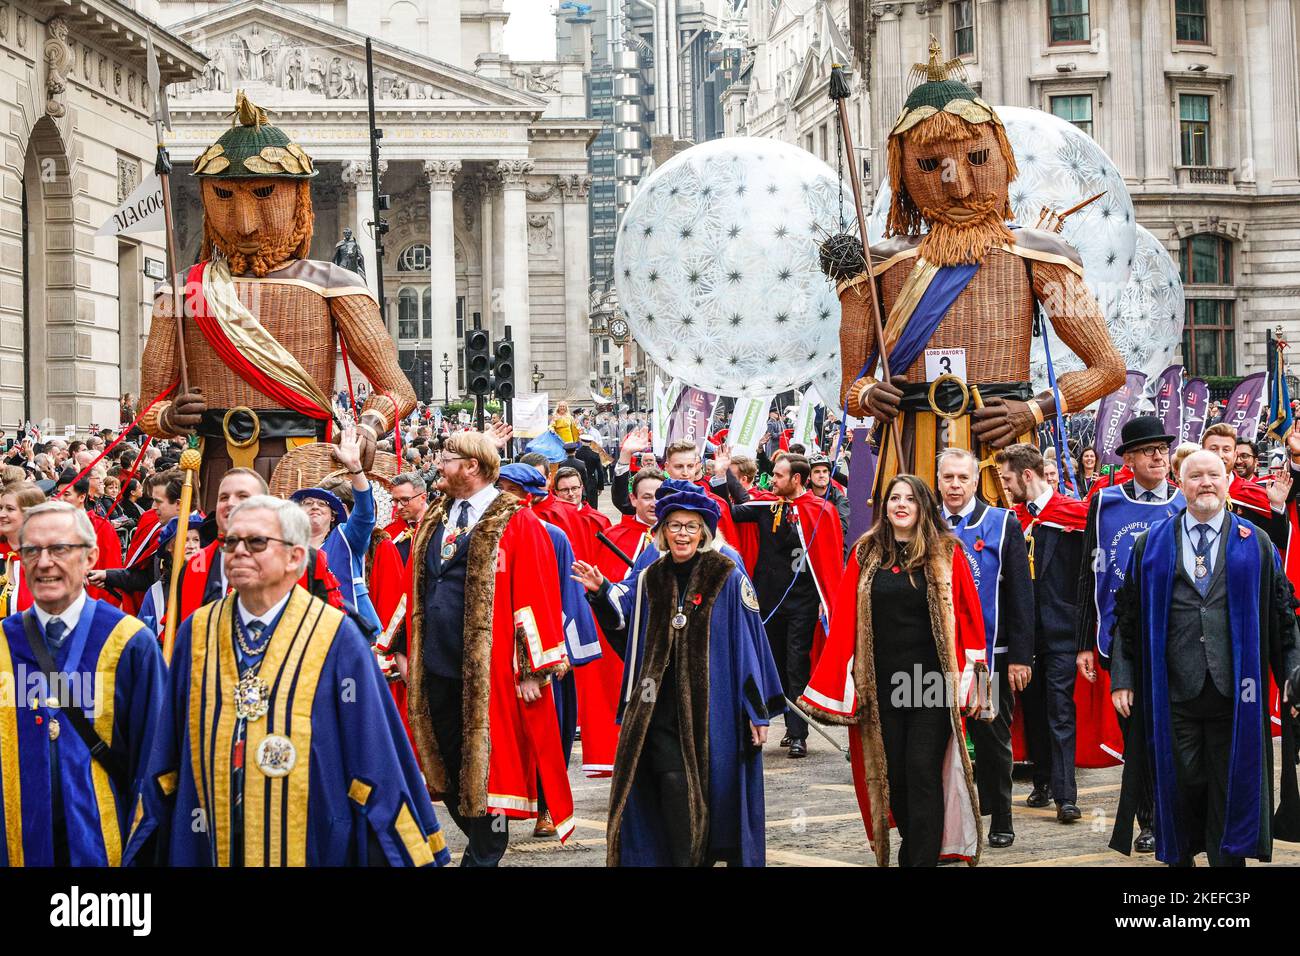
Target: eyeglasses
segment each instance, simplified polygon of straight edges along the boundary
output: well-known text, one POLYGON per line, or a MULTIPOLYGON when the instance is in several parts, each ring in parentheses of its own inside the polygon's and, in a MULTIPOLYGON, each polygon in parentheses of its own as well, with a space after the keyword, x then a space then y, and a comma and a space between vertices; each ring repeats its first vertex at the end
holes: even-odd
POLYGON ((71 556, 76 549, 90 549, 93 545, 66 543, 57 543, 45 546, 25 545, 18 549, 21 559, 25 562, 32 562, 38 560, 43 552, 48 552, 54 560, 64 560, 71 556))
POLYGON ((1236 455, 1237 461, 1244 460, 1257 460, 1258 456, 1248 452, 1243 452, 1236 455))
POLYGON ((1133 453, 1142 455, 1149 459, 1160 457, 1168 457, 1170 448, 1166 445, 1153 445, 1135 449, 1133 453))
POLYGON ((669 533, 674 534, 697 534, 703 527, 699 522, 671 522, 666 526, 669 533))
POLYGON ((440 455, 437 459, 439 465, 445 466, 447 462, 454 461, 469 460, 466 456, 456 456, 440 455))
POLYGON ((244 544, 250 555, 264 552, 272 541, 292 547, 292 543, 282 539, 267 536, 256 535, 247 537, 228 536, 221 542, 221 550, 227 554, 235 554, 240 544, 244 544))
POLYGON ((395 505, 406 505, 412 501, 425 496, 427 492, 425 493, 421 493, 407 497, 398 497, 394 496, 392 500, 395 505))

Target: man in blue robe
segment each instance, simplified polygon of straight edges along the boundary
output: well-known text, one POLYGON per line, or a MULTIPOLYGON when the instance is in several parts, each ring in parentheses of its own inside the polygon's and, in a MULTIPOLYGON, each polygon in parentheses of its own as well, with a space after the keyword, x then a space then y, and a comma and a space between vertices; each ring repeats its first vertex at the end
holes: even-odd
POLYGON ((121 863, 135 792, 163 699, 164 665, 156 636, 140 621, 86 594, 84 582, 97 557, 96 534, 84 511, 68 503, 50 502, 27 509, 21 533, 20 553, 34 606, 4 619, 0 650, 0 679, 8 689, 0 703, 0 812, 5 834, 0 851, 5 866, 116 866, 121 863), (53 669, 54 682, 45 677, 53 669))
POLYGON ((357 626, 343 613, 297 585, 307 558, 310 525, 299 506, 269 496, 254 496, 232 511, 223 545, 227 576, 236 593, 199 609, 181 626, 172 662, 165 699, 124 861, 188 866, 445 865, 450 857, 391 695, 357 626))
POLYGON ((575 561, 574 572, 586 587, 602 628, 626 664, 619 710, 621 729, 611 786, 607 860, 610 866, 707 866, 722 860, 733 865, 765 865, 765 825, 762 780, 762 749, 771 715, 784 710, 780 678, 767 643, 753 586, 737 564, 713 549, 720 508, 697 488, 681 488, 657 501, 655 537, 663 557, 631 580, 615 585, 589 564, 575 561))
POLYGON ((1204 850, 1211 866, 1242 866, 1246 858, 1270 861, 1274 836, 1295 840, 1300 834, 1287 830, 1297 811, 1294 712, 1300 668, 1294 596, 1271 541, 1258 528, 1227 510, 1228 476, 1220 456, 1200 450, 1185 458, 1180 472, 1187 508, 1155 524, 1137 540, 1116 603, 1116 633, 1111 649, 1112 698, 1117 711, 1128 720, 1123 784, 1110 847, 1127 855, 1144 774, 1149 774, 1154 794, 1155 857, 1169 865, 1188 866, 1204 850), (1282 802, 1274 820, 1274 773, 1268 700, 1270 670, 1283 691, 1282 802))

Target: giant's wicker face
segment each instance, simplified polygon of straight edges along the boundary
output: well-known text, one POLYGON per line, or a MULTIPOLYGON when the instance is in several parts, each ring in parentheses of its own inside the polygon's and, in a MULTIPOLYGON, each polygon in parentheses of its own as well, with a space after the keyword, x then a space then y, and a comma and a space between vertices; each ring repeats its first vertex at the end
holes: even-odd
POLYGON ((992 123, 963 124, 970 138, 925 141, 929 138, 904 134, 902 173, 906 190, 926 221, 932 226, 936 223, 958 226, 995 215, 1000 222, 1005 208, 1010 177, 1007 163, 995 135, 996 126, 992 123))
POLYGON ((250 271, 263 276, 268 268, 306 255, 311 233, 310 187, 307 181, 273 177, 241 179, 205 178, 201 186, 205 223, 205 254, 221 253, 230 261, 232 272, 237 275, 250 271))

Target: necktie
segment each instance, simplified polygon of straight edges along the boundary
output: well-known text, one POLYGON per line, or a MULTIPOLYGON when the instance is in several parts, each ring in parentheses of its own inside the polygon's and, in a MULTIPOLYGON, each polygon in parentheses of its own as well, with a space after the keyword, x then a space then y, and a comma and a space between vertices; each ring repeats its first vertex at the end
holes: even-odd
POLYGON ((1210 543, 1214 530, 1207 524, 1202 523, 1195 526, 1193 530, 1198 533, 1198 539, 1194 544, 1194 554, 1196 558, 1196 567, 1198 571, 1202 567, 1206 568, 1204 574, 1194 574, 1194 581, 1199 592, 1203 595, 1207 592, 1210 581, 1210 543))
POLYGON ((1027 503, 1027 509, 1031 516, 1037 516, 1041 510, 1038 505, 1034 502, 1027 503))
POLYGON ((948 518, 950 525, 955 528, 959 524, 961 520, 961 515, 957 514, 949 514, 948 518))
POLYGON ((460 503, 458 511, 457 524, 458 528, 463 529, 468 528, 470 519, 470 505, 467 499, 460 503))
MULTIPOLYGON (((246 740, 247 720, 237 719, 231 764, 231 790, 234 807, 234 817, 232 829, 232 865, 243 866, 243 832, 244 828, 243 807, 246 754, 246 740)), ((266 622, 254 618, 242 626, 248 648, 259 648, 259 642, 266 627, 266 622)), ((241 677, 251 670, 256 671, 260 664, 260 658, 256 661, 246 661, 241 670, 241 677)))
POLYGON ((61 619, 56 617, 50 619, 47 623, 45 629, 45 639, 47 644, 52 651, 57 651, 61 646, 66 636, 67 626, 61 619))
POLYGON ((1155 492, 1149 490, 1143 492, 1139 499, 1141 502, 1155 502, 1161 500, 1157 497, 1155 492))

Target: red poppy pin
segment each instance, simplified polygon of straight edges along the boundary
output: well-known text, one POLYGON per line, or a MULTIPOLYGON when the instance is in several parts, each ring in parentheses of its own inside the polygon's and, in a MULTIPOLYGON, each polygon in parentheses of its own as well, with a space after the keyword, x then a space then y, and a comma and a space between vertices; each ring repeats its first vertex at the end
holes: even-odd
POLYGON ((702 602, 702 593, 695 593, 691 599, 692 604, 695 606, 699 606, 702 602))
POLYGON ((892 573, 896 574, 901 573, 901 569, 899 565, 894 565, 891 569, 892 573))
POLYGON ((1249 537, 1251 534, 1251 530, 1243 525, 1239 527, 1239 533, 1240 537, 1244 539, 1249 537))
POLYGON ((977 538, 973 546, 975 551, 982 551, 985 545, 983 538, 977 538))

